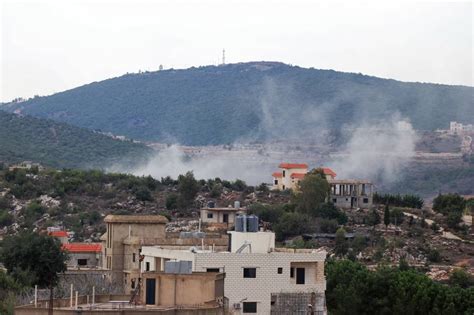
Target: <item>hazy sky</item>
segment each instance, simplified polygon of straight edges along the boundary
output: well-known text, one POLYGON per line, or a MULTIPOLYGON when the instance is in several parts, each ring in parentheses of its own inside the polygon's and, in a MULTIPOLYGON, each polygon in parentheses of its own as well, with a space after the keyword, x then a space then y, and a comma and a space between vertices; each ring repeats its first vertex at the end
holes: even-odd
POLYGON ((1 79, 0 101, 7 101, 17 97, 30 97, 36 94, 47 95, 87 83, 142 70, 157 70, 161 63, 166 68, 184 68, 218 63, 225 47, 227 63, 261 60, 279 61, 301 66, 361 73, 407 81, 416 81, 452 84, 473 85, 473 2, 455 2, 345 1, 205 1, 41 1, 1 0, 1 79))

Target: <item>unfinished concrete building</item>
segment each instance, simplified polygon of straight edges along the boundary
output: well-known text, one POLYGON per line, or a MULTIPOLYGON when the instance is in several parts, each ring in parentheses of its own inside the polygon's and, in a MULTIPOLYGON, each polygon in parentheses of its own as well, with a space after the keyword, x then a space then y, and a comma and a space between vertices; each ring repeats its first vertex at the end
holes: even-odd
POLYGON ((345 209, 358 208, 362 208, 366 209, 371 207, 373 204, 373 185, 370 181, 364 180, 340 180, 330 179, 328 181, 330 185, 330 198, 331 202, 338 207, 345 209))
MULTIPOLYGON (((218 250, 223 250, 227 248, 228 244, 228 236, 216 233, 190 233, 166 232, 165 228, 168 221, 165 217, 158 215, 148 215, 144 216, 136 215, 108 215, 104 220, 107 227, 106 233, 101 238, 102 242, 103 268, 115 272, 110 274, 117 278, 111 280, 115 283, 122 283, 124 288, 123 292, 127 294, 133 292, 137 289, 141 276, 141 248, 144 246, 159 246, 163 248, 174 249, 187 249, 193 246, 198 246, 207 248, 212 247, 218 250)), ((149 270, 149 265, 144 264, 144 270, 149 270)))

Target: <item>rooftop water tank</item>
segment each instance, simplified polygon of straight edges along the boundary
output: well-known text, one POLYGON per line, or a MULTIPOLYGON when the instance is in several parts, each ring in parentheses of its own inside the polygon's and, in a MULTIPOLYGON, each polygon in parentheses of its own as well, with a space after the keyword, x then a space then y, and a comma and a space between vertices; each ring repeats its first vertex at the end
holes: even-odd
POLYGON ((247 225, 247 232, 258 232, 259 226, 259 221, 257 216, 253 215, 248 215, 247 217, 246 215, 247 225))
POLYGON ((237 216, 235 220, 235 231, 240 232, 244 232, 244 223, 246 219, 246 216, 244 215, 239 215, 241 216, 237 216))

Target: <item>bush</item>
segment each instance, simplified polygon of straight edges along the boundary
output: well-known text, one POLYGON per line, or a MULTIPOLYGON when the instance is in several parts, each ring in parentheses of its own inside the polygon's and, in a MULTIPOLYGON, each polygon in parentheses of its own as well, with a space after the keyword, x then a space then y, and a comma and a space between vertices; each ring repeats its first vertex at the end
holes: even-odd
POLYGON ((431 262, 440 262, 441 260, 441 256, 440 252, 436 249, 429 249, 427 255, 427 259, 431 262))
POLYGON ((457 229, 459 226, 459 224, 462 220, 462 214, 463 213, 455 211, 457 212, 453 212, 449 213, 446 219, 447 226, 453 229, 457 229))
POLYGON ((233 190, 238 191, 244 191, 247 187, 246 183, 242 180, 238 179, 232 183, 230 188, 233 190))
POLYGON ((274 227, 274 231, 276 234, 276 238, 281 241, 287 238, 287 237, 300 235, 306 233, 312 232, 311 218, 306 215, 298 213, 285 213, 280 219, 278 223, 274 227))
POLYGON ((320 222, 319 227, 320 225, 320 232, 325 233, 334 233, 337 231, 338 227, 338 223, 336 220, 332 219, 321 219, 320 222))
POLYGON ((472 276, 463 269, 458 268, 451 273, 449 280, 450 284, 458 286, 462 288, 467 288, 473 285, 474 285, 474 280, 472 276))
POLYGON ((169 194, 166 198, 166 200, 165 205, 168 210, 173 210, 177 209, 177 205, 178 195, 176 194, 169 194))
POLYGON ((285 213, 285 212, 281 206, 275 206, 265 205, 258 203, 254 204, 252 204, 249 208, 249 213, 254 214, 259 217, 259 219, 263 221, 272 223, 272 224, 276 223, 282 218, 285 213))
POLYGON ((139 187, 134 193, 137 199, 141 201, 153 201, 153 198, 150 191, 147 187, 139 187))
POLYGON ((402 210, 403 209, 395 208, 390 211, 390 220, 392 224, 398 225, 402 224, 404 219, 404 214, 402 210))
POLYGON ((223 188, 221 184, 217 183, 215 183, 212 187, 210 194, 210 197, 215 198, 216 198, 220 197, 223 191, 223 188))
POLYGON ((444 195, 440 194, 434 199, 433 204, 433 210, 440 213, 447 215, 453 212, 458 212, 462 213, 466 205, 466 202, 463 197, 457 194, 448 194, 444 195))
POLYGON ((13 219, 14 219, 12 215, 7 212, 9 211, 4 210, 0 210, 0 227, 3 227, 11 225, 13 223, 13 219))
POLYGON ((316 217, 320 217, 326 219, 335 219, 340 224, 344 224, 348 221, 346 214, 341 210, 331 203, 323 203, 313 211, 311 211, 311 215, 316 217))

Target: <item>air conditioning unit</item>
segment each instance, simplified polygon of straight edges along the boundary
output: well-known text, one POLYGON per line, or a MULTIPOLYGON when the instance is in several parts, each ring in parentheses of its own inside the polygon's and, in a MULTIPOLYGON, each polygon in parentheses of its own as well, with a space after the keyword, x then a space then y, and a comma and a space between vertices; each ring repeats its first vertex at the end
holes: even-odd
POLYGON ((237 310, 240 309, 241 309, 241 304, 239 303, 234 303, 233 306, 233 308, 237 310))

